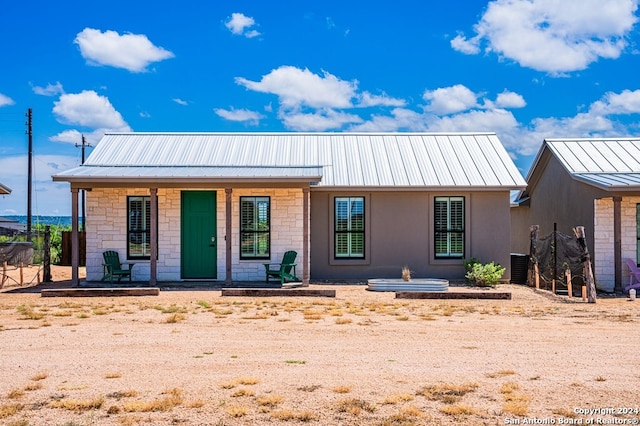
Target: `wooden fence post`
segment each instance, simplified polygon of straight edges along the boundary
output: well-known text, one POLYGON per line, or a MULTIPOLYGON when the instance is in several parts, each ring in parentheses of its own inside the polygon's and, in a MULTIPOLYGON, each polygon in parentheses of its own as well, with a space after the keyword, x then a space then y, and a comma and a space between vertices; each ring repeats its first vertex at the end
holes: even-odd
POLYGON ((3 287, 6 280, 8 279, 7 274, 7 262, 5 261, 3 261, 2 268, 2 278, 0 284, 0 288, 2 288, 3 287))
POLYGON ((23 275, 23 263, 24 262, 20 261, 19 266, 19 271, 20 271, 19 275, 20 281, 19 279, 20 285, 21 286, 22 286, 24 282, 23 275))
POLYGON ((539 277, 538 260, 536 255, 537 251, 537 241, 538 237, 539 225, 531 225, 530 228, 530 250, 529 257, 531 262, 533 266, 530 270, 530 276, 528 280, 530 286, 535 285, 535 288, 539 288, 539 277))
POLYGON ((596 303, 596 291, 594 278, 592 272, 591 262, 590 257, 586 243, 584 229, 583 225, 578 227, 574 228, 574 232, 577 238, 579 244, 583 252, 584 266, 584 272, 586 283, 586 290, 588 303, 596 303))
POLYGON ((568 267, 565 272, 566 282, 567 282, 568 296, 569 298, 573 297, 572 292, 571 270, 568 267))
POLYGON ((51 269, 51 247, 50 238, 51 230, 49 225, 46 225, 45 228, 43 248, 44 251, 43 256, 43 282, 52 282, 51 269))

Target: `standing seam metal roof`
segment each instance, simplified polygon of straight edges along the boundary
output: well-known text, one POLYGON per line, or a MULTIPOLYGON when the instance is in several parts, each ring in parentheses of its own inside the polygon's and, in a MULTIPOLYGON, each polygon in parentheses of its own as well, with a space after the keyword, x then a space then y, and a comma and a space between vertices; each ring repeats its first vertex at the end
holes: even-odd
MULTIPOLYGON (((577 139, 547 139, 544 144, 538 156, 538 160, 545 145, 559 161, 571 176, 588 184, 605 189, 622 189, 636 190, 640 189, 640 138, 581 138, 577 139)), ((537 162, 536 160, 528 176, 530 176, 537 162)))
POLYGON ((495 133, 257 133, 109 133, 104 136, 82 166, 53 176, 58 181, 76 181, 121 178, 140 176, 162 178, 173 178, 193 176, 215 169, 222 177, 225 173, 234 177, 289 176, 298 178, 313 175, 313 170, 321 170, 321 180, 315 187, 394 187, 416 188, 421 187, 520 189, 527 185, 495 133))

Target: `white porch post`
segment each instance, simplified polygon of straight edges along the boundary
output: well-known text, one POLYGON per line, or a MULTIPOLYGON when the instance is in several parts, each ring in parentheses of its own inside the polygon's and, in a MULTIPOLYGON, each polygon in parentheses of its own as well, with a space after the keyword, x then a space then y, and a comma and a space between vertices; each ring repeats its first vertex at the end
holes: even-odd
POLYGON ((225 253, 226 257, 225 274, 225 283, 231 284, 232 280, 232 188, 225 188, 225 253))
POLYGON ((149 285, 155 286, 157 282, 157 258, 158 252, 157 248, 158 236, 158 215, 157 192, 157 188, 150 188, 150 227, 151 225, 150 234, 150 274, 149 285))
POLYGON ((79 188, 71 188, 72 204, 72 236, 71 253, 72 273, 72 286, 75 287, 79 286, 79 244, 78 221, 78 198, 79 188))
POLYGON ((613 219, 614 229, 614 292, 618 293, 622 293, 623 289, 622 282, 622 240, 621 224, 622 220, 621 205, 622 197, 616 196, 613 197, 614 215, 613 219))
POLYGON ((303 190, 303 255, 302 253, 303 260, 303 274, 302 278, 303 284, 308 285, 310 280, 309 261, 309 204, 309 199, 310 187, 304 187, 303 190))

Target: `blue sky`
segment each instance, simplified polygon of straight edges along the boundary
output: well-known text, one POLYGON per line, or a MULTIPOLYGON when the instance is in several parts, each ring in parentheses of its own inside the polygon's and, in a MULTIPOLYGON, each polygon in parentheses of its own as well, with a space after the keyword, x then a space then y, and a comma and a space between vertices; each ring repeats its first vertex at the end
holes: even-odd
POLYGON ((129 1, 113 0, 107 3, 36 0, 32 2, 4 2, 0 21, 0 182, 14 191, 0 199, 0 215, 26 214, 27 159, 26 110, 33 108, 34 154, 33 215, 70 215, 69 184, 51 182, 51 175, 81 164, 81 134, 94 146, 105 131, 495 131, 525 177, 544 137, 639 136, 640 112, 638 0, 455 0, 432 2, 415 0, 369 1, 129 1))

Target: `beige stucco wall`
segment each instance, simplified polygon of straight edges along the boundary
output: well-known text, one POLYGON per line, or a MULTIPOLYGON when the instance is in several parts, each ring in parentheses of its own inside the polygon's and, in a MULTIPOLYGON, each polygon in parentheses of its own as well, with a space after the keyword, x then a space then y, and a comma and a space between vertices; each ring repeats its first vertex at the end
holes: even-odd
MULTIPOLYGON (((279 262, 286 250, 294 250, 298 252, 299 275, 302 275, 303 227, 303 195, 301 189, 234 189, 232 199, 232 280, 261 280, 265 279, 263 263, 269 262, 264 260, 247 261, 239 259, 239 196, 271 196, 271 261, 279 262)), ((148 189, 102 188, 95 188, 87 194, 86 208, 87 212, 87 281, 100 280, 103 272, 102 261, 102 252, 112 249, 118 251, 122 262, 126 260, 127 248, 127 196, 149 195, 148 189)), ((187 189, 167 189, 159 188, 158 193, 158 248, 157 277, 158 281, 181 281, 180 268, 180 192, 187 189)), ((217 280, 226 280, 225 272, 226 268, 225 242, 226 224, 225 190, 216 190, 217 198, 217 280)), ((135 260, 136 265, 133 269, 133 280, 148 280, 150 275, 149 261, 135 260)))
MULTIPOLYGON (((614 249, 614 231, 613 216, 614 204, 612 198, 594 199, 594 227, 595 231, 594 264, 594 273, 596 277, 598 288, 609 292, 613 291, 615 286, 614 249)), ((629 258, 636 259, 637 241, 636 206, 640 201, 640 197, 623 197, 621 201, 621 226, 622 288, 629 282, 629 271, 625 259, 629 258)))

